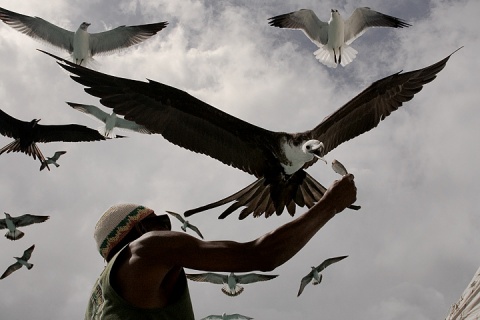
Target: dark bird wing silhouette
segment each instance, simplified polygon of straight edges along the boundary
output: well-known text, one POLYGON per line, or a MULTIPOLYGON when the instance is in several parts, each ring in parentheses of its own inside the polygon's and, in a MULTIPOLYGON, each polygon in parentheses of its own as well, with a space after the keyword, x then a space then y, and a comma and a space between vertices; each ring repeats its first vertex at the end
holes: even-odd
MULTIPOLYGON (((24 214, 24 215, 16 217, 11 217, 11 221, 13 222, 16 227, 21 227, 30 225, 36 223, 41 223, 49 219, 49 216, 42 216, 38 215, 24 214)), ((6 219, 0 219, 0 229, 2 229, 7 228, 6 221, 6 219)))
MULTIPOLYGON (((33 157, 35 159, 38 157, 41 163, 46 163, 44 157, 36 143, 41 142, 45 143, 57 141, 71 142, 94 141, 105 140, 105 138, 97 131, 81 125, 72 124, 64 125, 39 125, 37 119, 27 122, 16 119, 6 113, 0 109, 0 134, 16 140, 0 149, 0 155, 6 152, 22 152, 33 157)), ((47 163, 46 167, 50 170, 47 163)))
POLYGON ((233 201, 236 201, 219 217, 224 217, 240 207, 246 206, 240 214, 240 219, 252 214, 258 216, 263 214, 267 217, 274 213, 281 214, 286 206, 290 214, 294 215, 296 205, 311 207, 322 197, 325 188, 303 170, 313 164, 316 160, 306 163, 303 168, 285 178, 279 159, 286 156, 281 154, 279 146, 282 139, 300 140, 317 139, 325 144, 324 155, 340 144, 372 129, 382 120, 421 90, 423 85, 435 79, 437 73, 443 69, 451 55, 431 66, 411 72, 397 73, 375 82, 345 105, 326 118, 313 129, 300 133, 273 132, 248 123, 219 110, 181 90, 150 80, 144 82, 106 75, 74 64, 48 53, 59 61, 59 65, 73 74, 72 79, 87 87, 85 92, 100 98, 100 102, 124 117, 146 127, 152 132, 161 134, 167 140, 177 145, 192 151, 205 154, 227 164, 256 176, 258 180, 231 196, 211 204, 184 212, 186 216, 233 201))

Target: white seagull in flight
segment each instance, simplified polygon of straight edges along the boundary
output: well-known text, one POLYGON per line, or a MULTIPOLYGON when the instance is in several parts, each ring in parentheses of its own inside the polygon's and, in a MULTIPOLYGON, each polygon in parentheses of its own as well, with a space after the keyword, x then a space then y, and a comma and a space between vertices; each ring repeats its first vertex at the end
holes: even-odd
POLYGON ((24 266, 28 269, 31 269, 34 265, 28 262, 35 247, 35 245, 32 245, 31 247, 24 251, 22 257, 13 257, 18 261, 13 264, 9 266, 5 272, 0 276, 0 280, 6 277, 23 266, 24 266))
POLYGON ((262 281, 267 281, 278 277, 278 275, 267 275, 254 273, 250 273, 242 275, 237 275, 233 272, 227 275, 209 272, 208 273, 192 274, 186 274, 187 278, 194 281, 201 282, 209 282, 215 284, 225 284, 222 288, 222 292, 229 296, 236 296, 242 293, 244 290, 244 288, 238 284, 248 284, 257 282, 262 281))
POLYGON ((87 30, 91 23, 84 22, 80 25, 76 32, 66 30, 47 21, 38 17, 32 17, 0 8, 0 19, 13 28, 33 38, 44 41, 54 46, 67 51, 71 54, 74 63, 81 65, 86 65, 91 61, 93 56, 97 54, 106 54, 126 48, 144 41, 154 35, 167 26, 168 22, 162 22, 150 24, 131 26, 122 26, 106 31, 98 33, 89 33, 87 30))
POLYGON ((56 151, 52 157, 47 157, 47 159, 41 164, 40 171, 41 171, 49 164, 53 164, 57 167, 61 166, 57 163, 57 162, 61 155, 65 154, 67 152, 65 151, 56 151))
POLYGON ((317 285, 321 282, 322 278, 322 274, 319 273, 322 271, 330 265, 337 262, 342 260, 349 256, 341 256, 339 257, 331 258, 327 259, 320 264, 319 266, 315 267, 312 266, 311 269, 312 269, 306 276, 302 278, 299 290, 297 296, 298 297, 303 291, 306 285, 312 281, 312 285, 317 285))
POLYGON ((122 137, 124 136, 116 136, 113 132, 114 128, 123 129, 145 134, 151 134, 151 131, 144 126, 128 120, 118 117, 113 111, 110 115, 97 107, 92 105, 88 105, 70 102, 66 103, 71 106, 71 107, 79 111, 89 115, 103 122, 105 125, 99 128, 98 131, 103 135, 108 138, 122 137))
POLYGON ((203 239, 203 236, 200 231, 196 226, 192 224, 187 220, 183 218, 180 214, 169 211, 165 211, 169 214, 177 218, 182 224, 181 228, 184 232, 188 231, 185 229, 189 228, 196 232, 200 237, 201 238, 203 239))
POLYGON ((318 60, 329 67, 336 68, 338 64, 345 66, 355 58, 357 51, 349 46, 354 40, 360 36, 370 27, 383 27, 402 28, 412 26, 403 20, 398 18, 375 11, 367 7, 356 8, 348 19, 344 20, 336 9, 331 9, 331 17, 328 23, 320 20, 312 10, 305 9, 269 18, 269 24, 274 27, 294 29, 300 29, 305 33, 308 38, 320 48, 314 54, 318 60))
POLYGON ((17 240, 23 237, 24 233, 16 228, 26 226, 36 223, 41 223, 49 219, 49 216, 42 216, 27 214, 20 216, 16 217, 12 217, 7 213, 5 212, 6 219, 0 219, 0 229, 8 228, 8 232, 5 235, 5 237, 11 240, 17 240))
POLYGON ((248 317, 240 314, 228 314, 224 313, 221 315, 210 315, 201 319, 202 320, 250 320, 255 318, 248 317))

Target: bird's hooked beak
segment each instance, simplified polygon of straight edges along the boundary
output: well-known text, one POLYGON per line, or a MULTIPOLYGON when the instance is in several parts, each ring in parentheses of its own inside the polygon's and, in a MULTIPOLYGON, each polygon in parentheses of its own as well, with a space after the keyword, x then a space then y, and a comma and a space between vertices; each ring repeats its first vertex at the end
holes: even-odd
POLYGON ((324 149, 324 146, 322 142, 321 142, 317 145, 312 147, 311 152, 313 155, 327 164, 327 162, 321 155, 324 149))

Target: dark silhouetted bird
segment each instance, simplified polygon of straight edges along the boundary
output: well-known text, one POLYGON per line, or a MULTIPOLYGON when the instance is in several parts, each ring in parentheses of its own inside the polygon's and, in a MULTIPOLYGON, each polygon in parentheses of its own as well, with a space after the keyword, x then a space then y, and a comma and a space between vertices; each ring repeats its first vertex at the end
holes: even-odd
POLYGON ((48 170, 50 169, 42 153, 36 144, 38 142, 44 143, 58 141, 71 142, 94 141, 104 140, 107 139, 96 130, 80 125, 75 124, 61 125, 43 125, 37 124, 41 119, 34 119, 29 122, 22 121, 12 117, 0 109, 0 134, 16 139, 14 141, 0 149, 0 155, 6 152, 22 152, 36 159, 38 157, 41 163, 45 163, 48 170))
POLYGON ((72 56, 73 61, 78 64, 87 64, 95 54, 105 54, 123 49, 142 42, 154 35, 167 26, 168 22, 163 22, 150 24, 131 26, 120 26, 111 30, 98 33, 88 33, 87 29, 91 23, 84 22, 80 25, 76 32, 68 31, 41 18, 37 17, 32 17, 0 8, 0 19, 13 28, 33 38, 44 41, 56 47, 60 48, 69 52, 72 56))
POLYGON ((33 266, 33 264, 28 262, 35 247, 35 245, 32 245, 31 247, 24 251, 22 257, 13 257, 18 261, 13 264, 9 266, 5 272, 0 276, 0 279, 3 279, 8 276, 15 271, 19 269, 24 265, 27 269, 31 269, 33 266))
POLYGON ((21 216, 16 217, 12 217, 7 213, 5 212, 6 219, 0 219, 0 229, 8 228, 8 232, 5 235, 5 237, 11 240, 17 240, 23 237, 24 233, 16 228, 26 226, 36 223, 41 223, 49 219, 49 216, 41 216, 37 215, 25 214, 21 216))
MULTIPOLYGON (((396 73, 375 82, 366 89, 329 116, 325 118, 313 129, 297 133, 275 132, 254 125, 232 116, 198 99, 179 89, 150 80, 144 82, 111 76, 79 66, 50 54, 60 61, 60 66, 72 73, 72 79, 87 87, 85 92, 100 98, 100 102, 126 118, 144 126, 152 132, 160 134, 170 142, 197 153, 202 153, 257 177, 256 181, 231 196, 198 208, 185 211, 185 216, 233 202, 219 217, 224 218, 239 208, 245 206, 238 217, 242 219, 251 214, 255 217, 264 214, 266 218, 275 213, 280 216, 285 207, 293 217, 297 205, 311 207, 320 200, 326 189, 304 170, 342 143, 354 138, 374 128, 384 119, 412 98, 444 68, 450 56, 426 68, 404 73, 396 73)), ((296 116, 296 108, 290 116, 296 116)))

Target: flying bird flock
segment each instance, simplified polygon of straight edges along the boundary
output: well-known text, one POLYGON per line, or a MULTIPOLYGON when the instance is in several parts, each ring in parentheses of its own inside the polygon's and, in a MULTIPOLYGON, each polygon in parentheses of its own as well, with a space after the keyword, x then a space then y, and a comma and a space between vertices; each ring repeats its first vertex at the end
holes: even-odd
MULTIPOLYGON (((185 217, 229 204, 218 218, 223 219, 239 209, 239 218, 281 215, 285 210, 293 217, 298 206, 310 208, 322 198, 326 188, 306 171, 319 160, 327 163, 325 156, 342 144, 373 129, 383 120, 410 100, 445 67, 451 55, 429 66, 412 71, 394 73, 373 83, 331 114, 302 132, 272 131, 237 118, 177 88, 152 80, 146 82, 113 76, 89 68, 94 56, 121 50, 150 39, 167 26, 167 22, 130 26, 123 26, 97 33, 89 33, 90 22, 82 22, 76 31, 70 31, 38 17, 30 16, 0 8, 0 18, 5 24, 30 37, 48 43, 69 53, 72 57, 68 60, 45 51, 41 51, 53 57, 60 66, 70 73, 73 80, 84 86, 87 93, 100 99, 100 103, 112 112, 106 112, 96 106, 71 102, 66 103, 74 109, 89 115, 102 122, 102 126, 97 130, 78 124, 61 124, 49 125, 39 124, 40 118, 22 122, 0 109, 0 134, 15 140, 0 149, 0 153, 21 152, 41 161, 40 171, 52 164, 59 168, 58 159, 68 151, 58 151, 51 157, 44 157, 36 143, 96 141, 125 137, 114 133, 117 128, 143 134, 158 134, 171 143, 196 153, 201 153, 253 176, 255 181, 230 195, 218 195, 221 199, 185 211, 183 215, 167 212, 179 220, 183 231, 193 230, 200 238, 204 238, 198 227, 190 223, 185 217)), ((405 28, 413 26, 404 20, 364 7, 355 9, 348 19, 343 19, 338 10, 331 9, 329 22, 322 22, 311 9, 303 9, 267 18, 264 23, 274 27, 301 30, 319 48, 314 54, 319 61, 329 67, 346 66, 353 61, 358 52, 349 45, 371 27, 405 28)), ((270 280, 279 276, 253 273, 238 275, 233 272, 225 275, 209 272, 198 274, 186 274, 190 280, 224 285, 221 292, 229 296, 238 296, 245 289, 239 285, 270 280)), ((0 219, 0 229, 8 229, 6 237, 11 240, 21 239, 25 234, 17 228, 46 221, 49 217, 26 214, 15 218, 5 212, 5 219, 0 219)), ((322 279, 322 270, 348 256, 340 256, 326 260, 303 277, 297 296, 301 294, 308 283, 319 284, 322 279)), ((30 270, 33 265, 29 261, 35 246, 31 245, 2 275, 1 280, 23 266, 30 270)), ((209 315, 202 319, 253 319, 242 314, 209 315)), ((346 168, 336 159, 331 164, 334 171, 341 175, 348 174, 346 168)), ((351 210, 360 210, 360 205, 350 205, 351 210)), ((381 43, 374 49, 381 50, 381 43)))

